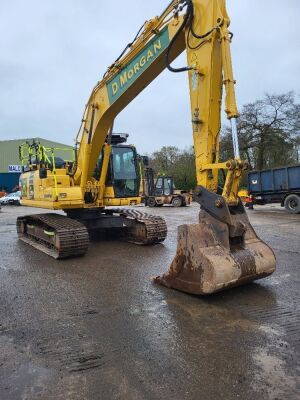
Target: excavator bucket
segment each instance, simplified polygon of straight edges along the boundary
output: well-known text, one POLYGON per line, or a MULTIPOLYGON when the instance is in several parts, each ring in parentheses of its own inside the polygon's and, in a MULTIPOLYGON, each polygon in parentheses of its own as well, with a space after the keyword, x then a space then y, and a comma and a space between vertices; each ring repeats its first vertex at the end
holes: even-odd
POLYGON ((268 245, 259 239, 249 221, 244 207, 241 203, 234 213, 227 208, 224 215, 213 215, 202 209, 200 213, 198 224, 179 226, 178 231, 178 242, 176 255, 167 273, 160 277, 155 278, 155 282, 185 292, 197 295, 203 295, 210 294, 266 277, 274 272, 276 264, 275 255, 268 245))

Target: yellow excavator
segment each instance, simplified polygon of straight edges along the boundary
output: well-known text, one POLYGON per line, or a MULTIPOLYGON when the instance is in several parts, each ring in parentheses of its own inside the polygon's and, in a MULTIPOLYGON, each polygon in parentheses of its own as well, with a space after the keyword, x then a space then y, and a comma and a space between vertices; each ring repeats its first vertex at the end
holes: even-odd
POLYGON ((230 20, 226 10, 225 0, 173 0, 160 16, 145 22, 133 40, 109 68, 93 90, 86 106, 76 141, 74 163, 57 163, 54 156, 46 157, 43 151, 37 151, 37 159, 29 161, 20 179, 23 205, 64 211, 67 216, 52 213, 24 216, 17 219, 17 228, 20 239, 57 258, 61 258, 85 254, 88 246, 88 231, 92 229, 112 230, 116 236, 121 236, 123 240, 144 244, 160 243, 165 239, 167 231, 165 221, 161 218, 141 213, 137 209, 109 208, 105 206, 121 206, 139 203, 139 168, 134 147, 114 142, 113 125, 115 117, 165 69, 175 73, 186 72, 189 79, 192 127, 196 165, 197 186, 193 197, 201 206, 199 221, 192 225, 179 226, 177 253, 167 273, 155 278, 155 282, 192 294, 208 294, 268 276, 274 272, 276 263, 273 251, 259 239, 250 223, 238 194, 239 184, 243 173, 249 166, 240 157, 237 129, 238 114, 230 50, 232 35, 229 29, 230 20), (231 123, 234 152, 234 159, 219 163, 219 143, 223 86, 226 92, 225 103, 227 116, 231 123), (187 55, 187 66, 176 68, 171 64, 185 50, 187 55), (222 169, 227 176, 223 188, 218 187, 218 176, 222 169))

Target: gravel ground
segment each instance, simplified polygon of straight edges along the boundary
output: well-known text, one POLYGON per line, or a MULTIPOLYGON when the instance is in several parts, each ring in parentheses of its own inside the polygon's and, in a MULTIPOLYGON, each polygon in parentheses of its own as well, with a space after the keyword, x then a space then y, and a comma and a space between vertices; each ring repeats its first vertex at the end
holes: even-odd
POLYGON ((62 261, 56 261, 18 241, 15 229, 16 216, 41 211, 19 207, 3 207, 0 213, 0 400, 14 400, 139 399, 206 400, 223 399, 300 399, 299 390, 300 304, 299 298, 300 280, 300 215, 290 215, 276 205, 261 207, 249 212, 250 219, 260 237, 274 248, 277 258, 277 270, 273 277, 209 297, 192 296, 151 284, 151 277, 166 271, 175 253, 177 226, 183 223, 194 223, 197 219, 198 205, 174 210, 168 207, 151 210, 167 219, 169 235, 164 245, 141 247, 131 244, 115 242, 92 242, 86 257, 62 261))

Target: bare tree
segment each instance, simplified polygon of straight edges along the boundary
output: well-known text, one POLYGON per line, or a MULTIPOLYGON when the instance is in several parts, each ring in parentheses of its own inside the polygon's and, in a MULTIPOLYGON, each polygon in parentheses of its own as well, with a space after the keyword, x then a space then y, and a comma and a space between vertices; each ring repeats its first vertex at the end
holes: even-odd
MULTIPOLYGON (((266 94, 264 98, 255 102, 245 105, 242 110, 239 120, 238 128, 239 132, 239 138, 242 158, 247 160, 252 168, 261 169, 294 164, 300 162, 300 104, 296 103, 294 92, 290 92, 280 95, 274 95, 266 94)), ((173 146, 167 146, 152 154, 150 161, 151 165, 156 173, 163 174, 172 175, 178 188, 187 189, 193 188, 196 184, 194 152, 192 148, 187 150, 181 150, 173 146)), ((233 157, 233 149, 230 128, 224 128, 221 137, 221 160, 225 161, 233 157)))
MULTIPOLYGON (((240 145, 242 154, 253 168, 260 169, 289 164, 295 162, 295 147, 299 147, 300 105, 295 102, 295 96, 293 92, 288 92, 287 94, 275 95, 266 94, 264 98, 253 103, 249 103, 243 107, 239 120, 239 131, 240 145)), ((225 129, 222 136, 222 158, 233 154, 229 151, 232 146, 229 129, 225 129)))

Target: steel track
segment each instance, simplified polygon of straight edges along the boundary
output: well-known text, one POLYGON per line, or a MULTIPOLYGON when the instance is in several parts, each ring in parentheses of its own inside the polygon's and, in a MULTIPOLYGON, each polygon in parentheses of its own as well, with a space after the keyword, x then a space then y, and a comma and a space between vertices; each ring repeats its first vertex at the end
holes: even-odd
POLYGON ((59 214, 53 214, 39 214, 20 217, 17 220, 17 230, 19 238, 23 241, 54 258, 59 259, 79 256, 83 255, 87 252, 89 243, 89 236, 86 227, 79 222, 59 214), (40 232, 41 230, 54 233, 54 238, 51 240, 47 240, 34 232, 40 232), (36 228, 32 233, 29 226, 33 225, 36 228))
MULTIPOLYGON (((74 257, 83 255, 87 252, 89 243, 89 236, 88 231, 84 224, 74 219, 59 214, 51 213, 46 214, 37 214, 19 217, 17 220, 17 230, 19 239, 35 248, 56 259, 61 259, 74 257)), ((142 245, 151 245, 160 243, 164 241, 167 235, 167 225, 163 218, 145 213, 132 209, 115 209, 108 211, 113 214, 125 218, 127 230, 123 240, 142 245)))

